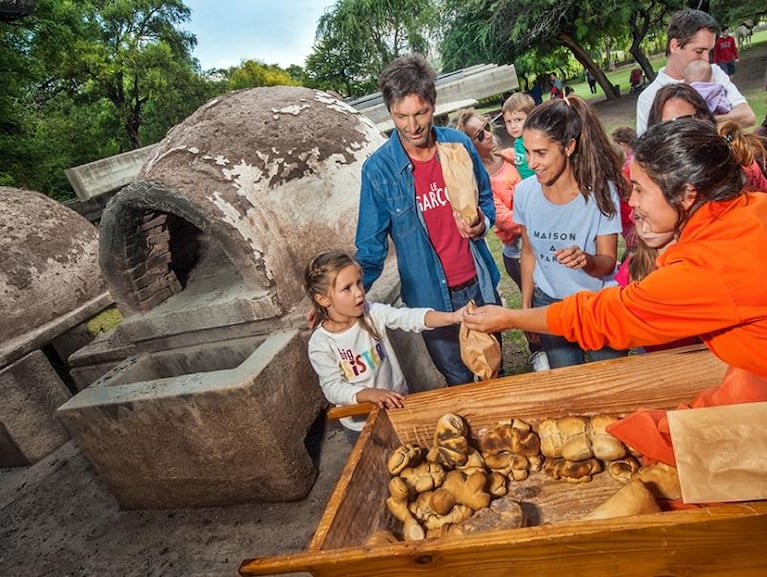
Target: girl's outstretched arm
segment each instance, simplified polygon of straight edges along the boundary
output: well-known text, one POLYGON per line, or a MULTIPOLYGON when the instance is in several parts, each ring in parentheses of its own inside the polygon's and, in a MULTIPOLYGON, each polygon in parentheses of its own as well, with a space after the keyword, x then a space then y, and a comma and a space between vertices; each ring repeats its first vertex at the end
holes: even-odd
POLYGON ((453 312, 445 312, 433 310, 427 311, 424 317, 424 324, 430 328, 435 328, 458 324, 460 324, 464 317, 465 306, 453 312))

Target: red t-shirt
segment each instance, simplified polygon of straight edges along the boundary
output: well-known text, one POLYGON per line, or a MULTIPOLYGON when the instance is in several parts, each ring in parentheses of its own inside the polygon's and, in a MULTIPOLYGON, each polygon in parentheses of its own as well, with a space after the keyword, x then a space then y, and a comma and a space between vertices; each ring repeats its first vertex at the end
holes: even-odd
POLYGON ((469 240, 461 237, 454 219, 452 207, 447 197, 444 177, 436 153, 431 160, 425 161, 411 160, 414 167, 413 171, 417 205, 423 216, 431 242, 442 264, 450 288, 469 281, 477 274, 470 250, 469 240))
POLYGON ((714 61, 717 63, 722 63, 731 62, 738 59, 738 54, 736 44, 734 38, 731 36, 721 36, 716 41, 714 49, 714 61))

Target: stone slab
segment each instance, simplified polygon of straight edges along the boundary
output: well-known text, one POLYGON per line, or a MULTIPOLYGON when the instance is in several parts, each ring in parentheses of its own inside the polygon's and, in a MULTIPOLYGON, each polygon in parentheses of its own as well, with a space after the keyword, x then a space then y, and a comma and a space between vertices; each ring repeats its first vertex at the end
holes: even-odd
POLYGON ((134 181, 141 168, 156 148, 156 145, 151 145, 142 148, 130 151, 75 167, 65 169, 65 173, 77 196, 81 200, 86 201, 99 195, 117 190, 134 181))
POLYGON ((56 337, 83 322, 88 320, 114 303, 108 292, 104 292, 71 311, 58 317, 47 323, 38 326, 25 333, 4 342, 0 343, 0 367, 10 364, 19 359, 28 353, 47 344, 56 337))
POLYGON ((56 408, 70 398, 71 394, 52 367, 43 353, 37 349, 0 371, 0 448, 0 467, 24 466, 38 461, 67 441, 69 436, 56 415, 56 408))
POLYGON ((123 509, 202 507, 257 501, 289 501, 303 498, 311 488, 317 472, 305 444, 306 435, 326 405, 306 355, 306 339, 295 329, 256 339, 244 339, 131 357, 58 409, 61 419, 123 509))

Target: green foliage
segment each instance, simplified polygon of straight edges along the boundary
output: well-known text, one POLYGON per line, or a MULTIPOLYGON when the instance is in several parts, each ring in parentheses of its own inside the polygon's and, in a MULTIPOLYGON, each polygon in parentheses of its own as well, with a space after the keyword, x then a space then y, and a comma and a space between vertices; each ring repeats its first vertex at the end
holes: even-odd
POLYGON ((0 103, 0 184, 38 190, 60 200, 74 196, 63 169, 158 141, 172 127, 226 86, 203 75, 190 54, 196 42, 194 37, 178 27, 189 18, 189 11, 180 0, 37 0, 34 15, 12 23, 0 23, 0 70, 3 80, 0 103))
POLYGON ((275 65, 266 65, 260 62, 252 60, 246 60, 238 67, 231 68, 228 74, 227 88, 230 90, 266 86, 289 85, 298 85, 299 83, 293 78, 289 72, 275 65))
POLYGON ((714 0, 710 2, 710 12, 721 26, 729 26, 734 28, 746 22, 753 26, 759 19, 767 14, 767 5, 763 2, 755 2, 752 0, 714 0))
POLYGON ((493 25, 492 15, 490 11, 491 5, 481 0, 460 1, 456 0, 445 0, 442 18, 444 32, 440 46, 442 58, 443 71, 448 72, 478 64, 487 63, 504 63, 504 52, 499 45, 499 36, 493 25))
POLYGON ((311 55, 307 58, 305 70, 307 84, 314 87, 335 90, 346 96, 360 96, 374 89, 379 74, 390 61, 404 53, 419 52, 428 56, 430 44, 436 28, 437 16, 434 0, 339 0, 336 4, 320 18, 314 47, 311 55))
POLYGON ((123 321, 123 317, 119 310, 115 307, 110 307, 89 320, 86 324, 87 330, 93 335, 97 335, 108 332, 114 329, 123 321))

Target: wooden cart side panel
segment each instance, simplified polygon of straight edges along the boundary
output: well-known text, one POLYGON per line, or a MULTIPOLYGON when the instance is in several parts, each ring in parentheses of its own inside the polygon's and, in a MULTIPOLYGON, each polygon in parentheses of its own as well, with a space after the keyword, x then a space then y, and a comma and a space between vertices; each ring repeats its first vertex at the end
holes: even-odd
POLYGON ((362 544, 375 530, 393 527, 395 521, 384 504, 388 494, 388 477, 387 462, 392 450, 400 444, 395 432, 386 413, 374 408, 350 456, 316 530, 308 549, 312 551, 362 544))
POLYGON ((756 502, 642 516, 626 519, 570 523, 488 533, 470 537, 434 539, 415 543, 401 543, 373 549, 361 547, 258 560, 245 561, 240 569, 241 575, 264 575, 306 571, 317 577, 415 577, 427 575, 443 575, 453 577, 561 577, 562 573, 588 577, 641 577, 664 576, 715 577, 764 577, 767 564, 764 555, 764 544, 767 540, 767 502, 756 502))
POLYGON ((415 394, 407 397, 404 408, 389 411, 389 417, 402 443, 414 442, 426 446, 430 444, 436 422, 441 415, 450 412, 462 415, 471 426, 473 437, 482 428, 511 417, 534 419, 572 414, 591 415, 600 412, 616 415, 628 414, 639 408, 660 409, 675 408, 678 404, 692 400, 699 392, 720 383, 727 367, 705 348, 687 348, 674 351, 666 351, 535 373, 528 373, 489 381, 415 394), (637 399, 642 399, 641 407, 637 405, 637 399))

